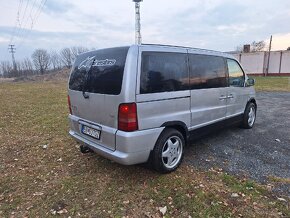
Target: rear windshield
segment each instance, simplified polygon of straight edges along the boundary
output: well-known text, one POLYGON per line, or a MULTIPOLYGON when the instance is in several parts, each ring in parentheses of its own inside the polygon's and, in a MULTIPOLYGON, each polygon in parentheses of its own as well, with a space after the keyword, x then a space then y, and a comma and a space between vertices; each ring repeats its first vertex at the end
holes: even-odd
POLYGON ((69 85, 69 89, 79 91, 104 94, 116 95, 120 94, 122 85, 123 75, 126 59, 129 47, 120 47, 116 48, 112 48, 99 50, 86 53, 78 56, 73 66, 72 72, 70 78, 69 85))

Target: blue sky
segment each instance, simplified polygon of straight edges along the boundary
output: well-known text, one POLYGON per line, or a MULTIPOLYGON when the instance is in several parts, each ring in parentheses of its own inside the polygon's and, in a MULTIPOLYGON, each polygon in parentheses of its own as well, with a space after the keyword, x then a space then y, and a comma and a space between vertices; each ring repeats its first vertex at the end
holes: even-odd
MULTIPOLYGON (((198 47, 224 51, 234 50, 237 46, 254 41, 267 40, 273 35, 273 50, 280 50, 285 49, 290 46, 290 0, 284 0, 245 0, 241 1, 225 0, 144 0, 141 4, 142 37, 144 43, 170 44, 194 47, 198 47)), ((82 46, 90 48, 101 48, 122 45, 129 45, 134 43, 134 6, 131 0, 109 0, 105 1, 99 0, 47 0, 38 18, 34 19, 37 15, 40 4, 43 0, 0 0, 0 7, 2 11, 0 17, 0 60, 11 60, 8 51, 8 44, 12 43, 16 45, 16 59, 21 60, 25 57, 30 57, 33 51, 38 48, 57 51, 64 47, 71 46, 82 46)))

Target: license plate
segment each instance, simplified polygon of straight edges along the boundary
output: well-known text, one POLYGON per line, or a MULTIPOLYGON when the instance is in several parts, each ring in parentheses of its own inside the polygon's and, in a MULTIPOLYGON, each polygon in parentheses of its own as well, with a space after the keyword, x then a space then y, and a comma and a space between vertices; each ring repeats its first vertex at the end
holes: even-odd
POLYGON ((92 137, 99 140, 100 138, 100 130, 95 129, 84 125, 82 127, 82 133, 84 134, 92 137))

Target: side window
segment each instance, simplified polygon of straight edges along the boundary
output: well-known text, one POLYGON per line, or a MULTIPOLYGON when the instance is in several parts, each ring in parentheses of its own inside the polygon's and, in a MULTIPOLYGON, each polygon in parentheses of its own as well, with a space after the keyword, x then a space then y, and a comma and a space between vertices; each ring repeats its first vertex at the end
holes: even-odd
POLYGON ((221 57, 205 55, 198 55, 192 54, 189 56, 190 72, 190 85, 191 89, 199 89, 214 88, 225 87, 227 86, 226 73, 226 68, 224 59, 221 57))
POLYGON ((245 77, 244 79, 244 74, 240 66, 239 65, 236 61, 231 59, 227 59, 228 70, 229 74, 229 84, 230 86, 239 87, 244 87, 245 77))
POLYGON ((142 65, 140 83, 140 94, 150 93, 154 93, 175 91, 184 90, 188 89, 188 85, 189 79, 188 75, 187 58, 187 54, 176 53, 154 52, 143 52, 142 57, 142 65))

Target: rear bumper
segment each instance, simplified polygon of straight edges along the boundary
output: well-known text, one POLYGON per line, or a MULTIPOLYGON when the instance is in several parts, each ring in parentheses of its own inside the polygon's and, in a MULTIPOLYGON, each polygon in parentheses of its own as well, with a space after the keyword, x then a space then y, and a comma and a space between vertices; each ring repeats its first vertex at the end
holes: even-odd
POLYGON ((130 165, 142 163, 146 162, 148 159, 151 151, 152 151, 157 140, 164 127, 160 127, 162 128, 158 128, 133 132, 129 132, 117 131, 115 137, 116 135, 116 150, 111 150, 95 142, 89 140, 78 133, 72 130, 69 131, 69 133, 74 139, 83 144, 84 144, 93 150, 98 154, 111 160, 124 165, 130 165))

